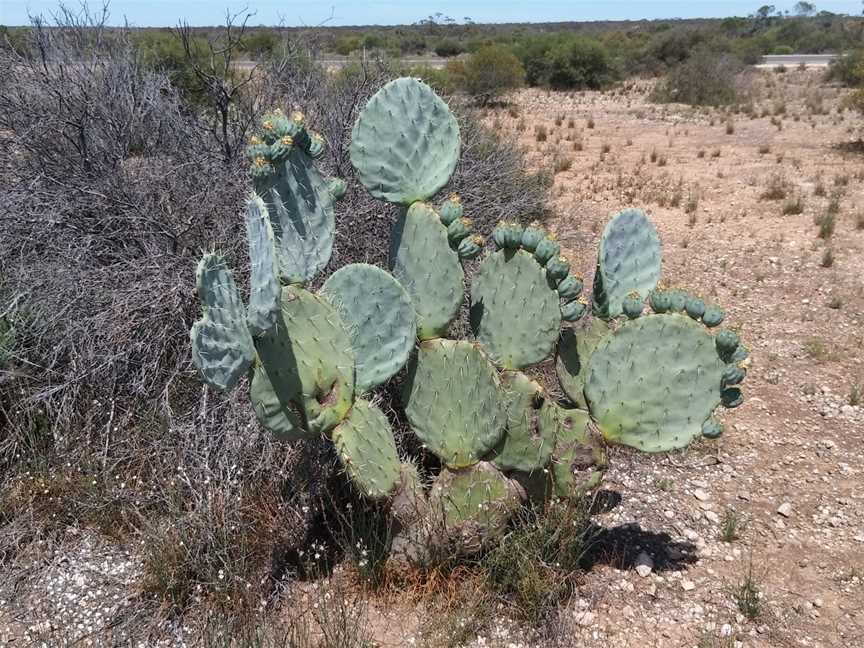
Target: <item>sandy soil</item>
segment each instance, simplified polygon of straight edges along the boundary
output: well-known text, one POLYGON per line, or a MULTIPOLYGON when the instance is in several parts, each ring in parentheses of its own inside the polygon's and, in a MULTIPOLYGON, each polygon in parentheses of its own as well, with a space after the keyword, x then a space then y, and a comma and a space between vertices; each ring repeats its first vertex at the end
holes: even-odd
POLYGON ((859 115, 838 111, 841 91, 821 86, 819 72, 794 70, 785 74, 761 73, 754 85, 758 118, 646 103, 642 84, 619 93, 553 94, 525 90, 514 97, 518 117, 502 108, 489 116, 490 122, 513 132, 537 166, 555 158, 572 160, 572 167, 555 175, 552 226, 578 268, 591 277, 598 236, 609 215, 626 206, 644 207, 658 226, 664 246, 664 277, 671 283, 719 301, 751 350, 754 367, 747 376, 745 404, 726 415, 727 433, 717 442, 705 442, 679 455, 660 458, 619 451, 603 487, 621 495, 621 504, 596 519, 615 536, 622 551, 617 561, 591 569, 573 609, 572 646, 733 646, 736 640, 747 646, 849 646, 864 641, 864 409, 850 395, 864 383, 864 215, 864 157, 845 148, 863 124, 859 115), (737 608, 733 595, 750 570, 762 593, 764 612, 756 622, 748 622, 737 608), (802 197, 803 213, 783 215, 785 200, 763 199, 767 187, 780 177, 789 195, 802 197), (728 544, 719 539, 723 520, 730 509, 749 520, 740 540, 728 544), (828 240, 820 239, 814 220, 829 212, 832 197, 840 203, 834 233, 828 240), (654 560, 653 572, 641 578, 632 566, 643 549, 654 560), (547 142, 536 142, 536 126, 547 128, 547 142), (833 265, 823 268, 826 248, 833 252, 833 265), (668 205, 676 191, 682 194, 679 207, 668 205), (813 114, 820 97, 827 114, 813 114))

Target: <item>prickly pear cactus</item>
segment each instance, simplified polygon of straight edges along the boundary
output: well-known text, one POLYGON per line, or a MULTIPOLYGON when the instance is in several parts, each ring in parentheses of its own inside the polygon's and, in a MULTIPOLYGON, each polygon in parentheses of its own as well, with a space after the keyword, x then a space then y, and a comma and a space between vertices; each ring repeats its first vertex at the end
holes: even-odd
POLYGON ((370 499, 381 499, 393 492, 400 477, 400 463, 391 427, 386 417, 380 409, 371 403, 362 399, 356 399, 348 415, 333 431, 333 441, 347 472, 356 486, 370 499))
POLYGON ((281 320, 274 329, 258 339, 257 348, 259 361, 284 408, 302 413, 308 430, 313 433, 327 433, 342 420, 352 405, 354 394, 354 356, 348 331, 337 312, 326 300, 298 286, 288 286, 283 289, 281 297, 282 309, 281 320))
POLYGON ((423 341, 409 367, 408 378, 403 389, 405 411, 415 433, 425 445, 447 465, 453 468, 463 468, 475 464, 497 444, 503 434, 506 413, 501 405, 500 381, 495 369, 477 346, 468 342, 443 339, 423 341))
POLYGON ((505 534, 509 520, 518 510, 524 498, 521 487, 513 480, 509 479, 488 462, 482 462, 460 470, 444 469, 437 477, 429 496, 432 513, 445 531, 443 537, 459 553, 473 553, 494 542, 505 534))
POLYGON ((500 249, 483 259, 471 289, 471 323, 476 337, 497 364, 506 370, 521 369, 544 360, 553 350, 561 328, 562 319, 572 321, 584 315, 585 307, 577 299, 582 288, 581 279, 570 275, 570 263, 558 254, 560 246, 535 225, 525 230, 516 223, 501 223, 493 233, 493 238, 500 249), (580 306, 575 312, 572 308, 573 302, 580 306), (524 248, 523 241, 528 241, 528 248, 524 248))
POLYGON ((585 380, 588 372, 588 362, 596 347, 611 331, 609 324, 599 318, 593 318, 587 325, 579 328, 573 327, 566 328, 562 331, 558 349, 556 367, 559 384, 572 402, 578 407, 587 409, 588 405, 584 393, 585 380))
POLYGON ((278 267, 274 234, 263 202, 258 196, 254 195, 249 198, 247 205, 247 233, 251 269, 250 274, 250 295, 247 319, 250 332, 254 335, 259 335, 268 331, 277 323, 280 306, 280 287, 278 277, 278 267))
POLYGON ((250 381, 250 398, 258 420, 280 440, 291 442, 326 435, 331 436, 346 472, 361 492, 371 499, 386 498, 398 484, 399 462, 390 425, 381 410, 356 395, 385 382, 403 367, 413 347, 416 333, 415 312, 408 293, 394 278, 381 269, 363 264, 350 265, 331 275, 318 295, 302 287, 329 262, 334 231, 333 202, 344 194, 347 186, 341 179, 324 180, 311 161, 323 152, 323 138, 305 128, 302 115, 295 114, 289 119, 277 111, 266 116, 247 150, 255 192, 247 202, 247 231, 250 255, 250 300, 246 313, 232 276, 221 257, 208 254, 199 265, 198 282, 204 315, 192 328, 193 360, 206 381, 223 390, 233 387, 248 370, 250 381))
POLYGON ((459 159, 460 144, 458 123, 445 103, 424 82, 411 78, 400 78, 388 83, 372 97, 360 114, 352 132, 350 158, 361 182, 374 197, 390 202, 407 206, 432 197, 447 183, 459 159))
POLYGON ((605 319, 613 318, 621 314, 625 300, 632 291, 646 297, 656 286, 661 274, 661 254, 659 237, 654 226, 640 209, 628 209, 617 214, 608 223, 601 237, 593 291, 593 308, 595 315, 605 319))
MULTIPOLYGON (((633 317, 595 344, 586 366, 581 366, 577 376, 570 373, 574 365, 559 361, 559 373, 563 376, 562 383, 574 389, 582 383, 589 410, 607 441, 628 445, 647 452, 666 451, 684 447, 703 434, 711 439, 719 436, 722 426, 711 416, 717 406, 735 407, 742 401, 738 386, 747 372, 740 363, 746 358, 746 350, 739 345, 738 336, 729 330, 722 330, 713 336, 694 314, 707 312, 707 308, 698 305, 689 312, 678 313, 668 306, 672 301, 666 291, 657 290, 649 302, 660 311, 650 315, 633 317)), ((682 293, 680 301, 686 305, 695 299, 682 293)))
POLYGON ((516 470, 528 473, 541 470, 550 463, 557 430, 556 406, 550 402, 541 385, 516 370, 501 373, 502 387, 502 398, 507 416, 505 434, 495 449, 492 463, 501 470, 516 470))
POLYGON ((416 202, 402 214, 394 226, 391 238, 390 264, 393 275, 405 288, 410 295, 417 315, 417 335, 422 340, 444 336, 451 322, 457 315, 464 298, 464 272, 460 263, 458 252, 452 248, 447 232, 437 212, 429 204, 416 202))
POLYGON ((196 275, 199 298, 203 306, 203 317, 194 323, 190 332, 193 361, 207 382, 217 388, 223 390, 231 389, 248 369, 255 357, 252 338, 247 328, 246 317, 241 298, 231 273, 221 256, 207 253, 198 264, 196 275))
POLYGON ((335 231, 334 202, 344 194, 344 182, 339 179, 325 180, 313 164, 313 158, 320 156, 324 148, 323 137, 306 129, 303 114, 295 112, 289 117, 277 110, 266 115, 246 151, 256 194, 261 197, 268 211, 276 242, 277 256, 280 277, 287 283, 308 283, 330 260, 335 231))
POLYGON ((384 270, 367 264, 352 264, 339 269, 327 279, 320 291, 321 295, 331 303, 339 314, 349 333, 356 364, 355 382, 357 391, 365 392, 387 381, 401 369, 407 361, 414 346, 416 333, 415 312, 409 295, 400 283, 384 270))
POLYGON ((552 482, 555 494, 559 497, 580 497, 599 484, 607 464, 606 455, 602 441, 592 428, 590 416, 585 410, 557 408, 554 459, 551 470, 552 482))
POLYGON ((699 436, 716 439, 724 428, 714 416, 717 406, 735 407, 743 401, 740 386, 747 372, 747 351, 734 331, 717 328, 725 318, 721 309, 681 290, 660 288, 660 244, 656 229, 641 211, 629 208, 613 217, 603 232, 598 250, 591 321, 576 323, 589 311, 580 275, 574 274, 557 241, 538 224, 500 223, 491 236, 498 250, 483 255, 470 289, 473 341, 445 339, 465 297, 463 261, 484 254, 485 242, 475 234, 459 197, 453 194, 434 207, 429 201, 446 185, 459 159, 459 126, 444 102, 424 83, 406 78, 390 82, 371 98, 353 129, 350 153, 358 178, 372 195, 402 207, 390 240, 391 274, 367 264, 352 264, 333 273, 317 294, 305 287, 329 261, 334 233, 333 204, 348 188, 340 178, 325 180, 312 162, 323 151, 324 139, 306 129, 301 115, 268 114, 247 150, 255 193, 247 207, 251 291, 247 310, 223 258, 211 253, 198 266, 198 289, 205 313, 192 327, 193 360, 206 381, 221 389, 231 388, 248 372, 253 408, 261 424, 284 442, 328 436, 351 482, 368 499, 388 500, 398 526, 392 550, 406 562, 426 562, 437 548, 456 554, 480 550, 505 534, 510 518, 526 498, 580 497, 599 484, 607 464, 606 443, 620 443, 653 453, 683 447, 699 436), (369 393, 408 365, 401 396, 411 430, 438 462, 401 463, 390 424, 369 393), (544 387, 519 370, 550 360, 557 347, 556 370, 569 401, 556 402, 544 387), (654 314, 645 314, 645 298, 654 314))

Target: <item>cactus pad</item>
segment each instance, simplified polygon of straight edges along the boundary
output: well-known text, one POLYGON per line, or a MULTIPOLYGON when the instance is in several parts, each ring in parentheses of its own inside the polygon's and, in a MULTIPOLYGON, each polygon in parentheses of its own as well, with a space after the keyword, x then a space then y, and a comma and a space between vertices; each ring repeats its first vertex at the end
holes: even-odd
POLYGON ((232 273, 221 256, 213 253, 204 256, 198 264, 196 275, 198 293, 203 309, 202 317, 193 324, 190 333, 192 345, 192 359, 205 381, 220 390, 231 389, 248 369, 255 357, 255 352, 251 335, 247 327, 244 307, 232 273))
POLYGON ((616 214, 606 226, 601 237, 593 293, 595 314, 604 318, 612 318, 621 314, 624 299, 632 290, 647 296, 655 287, 661 274, 661 257, 660 242, 656 229, 641 210, 629 209, 616 214))
POLYGON ((501 470, 518 470, 528 473, 544 468, 549 462, 555 441, 557 427, 556 414, 557 406, 545 400, 542 387, 520 372, 504 372, 501 377, 504 404, 507 414, 506 432, 495 450, 495 456, 492 462, 501 470))
POLYGON ((279 299, 281 288, 279 284, 274 235, 264 203, 258 196, 253 194, 247 204, 247 232, 251 270, 250 275, 250 295, 247 318, 249 328, 253 335, 258 335, 269 330, 276 324, 280 309, 279 299))
POLYGON ((438 475, 430 492, 430 503, 433 514, 440 521, 447 538, 453 542, 457 551, 474 552, 491 543, 503 535, 512 516, 521 505, 522 489, 517 483, 509 479, 488 462, 482 462, 469 468, 454 471, 445 469, 438 475))
POLYGON ((650 452, 667 451, 685 446, 702 433, 702 425, 721 401, 721 382, 725 367, 715 348, 715 340, 702 325, 683 314, 656 314, 629 321, 599 343, 591 357, 585 391, 592 415, 607 440, 650 452))
POLYGON ((470 342, 441 339, 423 341, 409 366, 408 380, 404 386, 403 397, 406 414, 414 431, 423 443, 449 467, 460 468, 475 464, 497 444, 503 434, 506 412, 502 406, 499 380, 496 372, 483 353, 470 342))
POLYGON ((277 255, 281 277, 288 283, 307 283, 329 262, 335 233, 334 198, 330 185, 316 169, 310 156, 298 146, 293 146, 286 160, 274 165, 275 173, 255 182, 255 189, 266 204, 277 243, 277 255))
POLYGON ((596 347, 604 337, 611 332, 609 325, 601 319, 595 317, 586 327, 566 328, 561 332, 561 339, 558 346, 558 356, 556 364, 557 375, 562 388, 573 403, 580 408, 587 409, 588 405, 584 393, 585 381, 588 371, 588 363, 596 347))
POLYGON ((364 264, 351 264, 336 271, 323 285, 320 292, 337 310, 349 333, 356 363, 355 387, 358 392, 363 392, 387 381, 404 366, 414 346, 416 334, 416 319, 411 300, 404 288, 388 273, 375 266, 364 264))
POLYGON ((250 400, 257 418, 262 425, 272 433, 277 440, 289 442, 316 438, 319 433, 312 433, 303 426, 305 417, 300 405, 290 401, 282 402, 273 387, 263 366, 256 363, 250 384, 250 400))
POLYGON ((564 409, 556 406, 555 420, 557 424, 556 441, 551 468, 552 480, 555 492, 559 497, 579 497, 589 490, 597 486, 607 465, 606 455, 601 440, 592 432, 588 412, 576 409, 564 409))
POLYGON ((506 369, 518 369, 540 362, 552 352, 561 327, 561 313, 557 292, 548 285, 545 271, 530 254, 522 250, 510 251, 505 249, 492 253, 483 260, 471 287, 471 323, 476 337, 496 363, 506 369))
POLYGON ((374 197, 407 206, 414 202, 430 198, 447 183, 458 161, 460 148, 459 129, 456 120, 443 100, 439 98, 429 86, 414 78, 400 78, 388 83, 373 96, 362 111, 353 129, 350 150, 351 161, 361 182, 374 197))
POLYGON ((281 297, 281 317, 275 328, 255 341, 263 368, 285 410, 302 412, 305 418, 305 427, 310 433, 317 434, 329 431, 341 421, 351 405, 354 393, 354 359, 349 336, 338 314, 327 301, 297 286, 288 286, 283 289, 281 297))
POLYGON ((370 499, 382 499, 395 490, 400 478, 400 463, 391 427, 386 417, 379 408, 363 399, 357 399, 345 419, 333 430, 332 438, 347 473, 358 488, 370 499))
POLYGON ((445 334, 450 323, 457 314, 464 298, 464 274, 457 252, 451 249, 446 230, 434 210, 427 204, 415 203, 396 221, 391 239, 390 264, 394 276, 409 293, 417 316, 417 335, 421 340, 439 337, 445 334))

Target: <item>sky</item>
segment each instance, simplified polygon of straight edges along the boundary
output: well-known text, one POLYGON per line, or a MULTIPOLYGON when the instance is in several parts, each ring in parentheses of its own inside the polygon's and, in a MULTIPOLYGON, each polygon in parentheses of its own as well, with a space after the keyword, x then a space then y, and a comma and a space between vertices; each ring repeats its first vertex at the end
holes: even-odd
MULTIPOLYGON (((744 16, 752 13, 763 4, 771 4, 771 0, 607 0, 603 2, 570 0, 467 0, 455 1, 425 0, 419 3, 408 0, 351 0, 247 0, 135 0, 113 0, 110 4, 110 23, 120 24, 127 20, 135 26, 172 26, 182 19, 194 25, 213 25, 221 23, 227 9, 239 10, 246 6, 256 14, 249 24, 298 26, 331 25, 409 24, 438 11, 460 21, 467 16, 476 22, 544 22, 600 20, 744 16)), ((28 14, 42 14, 47 17, 58 5, 57 0, 0 0, 0 24, 19 25, 28 23, 28 14)), ((820 1, 814 3, 818 10, 861 15, 861 0, 820 1)), ((792 9, 795 2, 772 2, 779 10, 792 9)), ((90 0, 90 7, 101 7, 101 0, 90 0)), ((68 0, 67 6, 78 7, 79 0, 68 0)))

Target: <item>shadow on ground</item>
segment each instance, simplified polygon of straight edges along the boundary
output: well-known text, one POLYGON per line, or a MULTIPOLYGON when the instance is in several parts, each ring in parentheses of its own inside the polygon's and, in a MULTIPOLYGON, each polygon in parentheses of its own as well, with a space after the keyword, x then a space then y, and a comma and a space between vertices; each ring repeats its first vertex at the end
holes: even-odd
MULTIPOLYGON (((587 551, 581 562, 581 566, 587 571, 598 565, 609 565, 621 570, 634 569, 639 553, 646 552, 654 561, 654 571, 679 570, 697 561, 696 547, 693 543, 676 541, 666 532, 655 532, 643 529, 638 523, 630 523, 608 528, 594 524, 590 527, 591 541, 587 551)), ((615 508, 621 502, 621 496, 617 491, 604 490, 598 492, 591 510, 592 515, 607 512, 615 508)))

